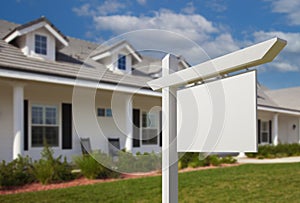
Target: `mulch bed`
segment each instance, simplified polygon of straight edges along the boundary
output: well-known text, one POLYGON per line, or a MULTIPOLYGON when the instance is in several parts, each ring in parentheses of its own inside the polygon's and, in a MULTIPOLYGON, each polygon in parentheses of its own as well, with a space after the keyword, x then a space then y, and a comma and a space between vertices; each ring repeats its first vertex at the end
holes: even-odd
MULTIPOLYGON (((39 183, 35 183, 29 184, 23 186, 4 188, 6 189, 0 189, 0 195, 10 194, 14 194, 28 192, 32 192, 50 190, 65 188, 79 186, 84 185, 88 185, 98 183, 109 182, 118 181, 126 179, 138 178, 154 176, 159 176, 161 175, 161 171, 154 171, 156 172, 142 173, 126 174, 122 174, 121 178, 115 179, 103 179, 91 180, 84 178, 80 178, 67 182, 53 184, 43 185, 39 183)), ((224 164, 218 167, 214 166, 203 167, 193 168, 186 168, 179 171, 180 173, 183 172, 196 171, 201 170, 205 170, 215 168, 226 167, 230 167, 240 165, 238 164, 224 164)))

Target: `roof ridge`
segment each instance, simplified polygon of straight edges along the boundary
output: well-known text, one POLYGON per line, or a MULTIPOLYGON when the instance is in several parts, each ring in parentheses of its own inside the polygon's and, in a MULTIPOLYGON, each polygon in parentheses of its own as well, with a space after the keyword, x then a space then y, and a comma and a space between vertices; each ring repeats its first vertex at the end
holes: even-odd
POLYGON ((100 46, 101 44, 91 41, 83 39, 80 38, 67 35, 66 36, 66 37, 75 39, 76 40, 82 41, 85 42, 96 45, 100 46))
POLYGON ((21 24, 10 21, 9 21, 5 19, 0 19, 2 21, 4 21, 8 23, 13 24, 16 26, 20 26, 21 24))

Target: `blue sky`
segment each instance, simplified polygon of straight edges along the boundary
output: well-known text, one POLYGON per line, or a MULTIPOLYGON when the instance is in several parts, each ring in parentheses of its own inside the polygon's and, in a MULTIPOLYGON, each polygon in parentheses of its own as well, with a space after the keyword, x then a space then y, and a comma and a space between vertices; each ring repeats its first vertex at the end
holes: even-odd
MULTIPOLYGON (((259 81, 264 85, 272 89, 300 86, 300 1, 294 0, 198 0, 191 1, 175 0, 110 0, 106 1, 90 0, 54 0, 50 1, 36 0, 7 0, 2 2, 0 10, 0 18, 17 23, 24 23, 44 15, 66 35, 100 43, 119 35, 131 31, 150 28, 167 30, 177 33, 194 41, 212 58, 222 55, 246 46, 277 36, 287 40, 289 44, 274 62, 259 68, 259 81)), ((146 38, 141 38, 136 43, 146 42, 146 38)), ((170 47, 175 41, 170 41, 170 47)))

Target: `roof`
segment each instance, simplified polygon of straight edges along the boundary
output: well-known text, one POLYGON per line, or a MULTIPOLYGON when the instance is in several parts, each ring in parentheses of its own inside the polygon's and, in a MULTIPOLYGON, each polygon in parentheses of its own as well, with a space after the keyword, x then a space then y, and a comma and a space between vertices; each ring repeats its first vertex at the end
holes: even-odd
POLYGON ((64 41, 62 43, 64 44, 69 41, 68 40, 67 37, 60 32, 46 17, 43 16, 39 18, 34 20, 21 25, 19 25, 15 27, 3 37, 2 37, 5 41, 17 31, 21 31, 34 25, 36 25, 43 22, 46 24, 48 24, 54 31, 55 32, 63 39, 60 40, 64 41))
POLYGON ((298 110, 300 111, 300 87, 294 87, 292 88, 288 88, 276 90, 272 90, 266 91, 266 94, 273 99, 273 101, 277 103, 280 106, 284 108, 286 108, 298 110))
MULTIPOLYGON (((48 75, 52 75, 70 78, 77 78, 79 72, 80 70, 80 77, 87 80, 100 81, 105 83, 122 84, 120 85, 148 88, 146 82, 152 79, 149 75, 147 71, 142 71, 142 74, 129 74, 123 75, 112 72, 103 65, 95 61, 88 58, 97 47, 99 47, 99 44, 65 36, 69 42, 69 46, 63 48, 56 53, 56 61, 51 61, 41 60, 25 56, 19 48, 7 43, 2 39, 14 30, 21 28, 28 25, 20 25, 3 20, 0 20, 0 69, 7 69, 27 72, 31 72, 48 75)), ((135 69, 134 73, 137 73, 139 69, 145 69, 145 65, 153 64, 153 61, 148 61, 145 58, 142 63, 132 67, 135 69)), ((155 63, 161 64, 160 60, 156 60, 155 63)), ((43 19, 39 19, 36 21, 40 21, 43 19)))
POLYGON ((92 59, 97 60, 102 59, 103 54, 112 52, 118 47, 123 47, 127 49, 128 49, 129 53, 133 56, 136 62, 140 62, 142 61, 142 57, 141 56, 126 40, 123 40, 119 42, 114 44, 111 46, 104 46, 106 47, 101 46, 102 49, 98 51, 95 51, 98 53, 93 54, 91 57, 92 59))

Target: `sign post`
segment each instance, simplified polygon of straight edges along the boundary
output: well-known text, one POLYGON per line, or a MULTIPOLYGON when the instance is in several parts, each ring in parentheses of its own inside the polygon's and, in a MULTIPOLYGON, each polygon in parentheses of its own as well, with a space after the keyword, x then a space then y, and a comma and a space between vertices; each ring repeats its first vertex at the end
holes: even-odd
MULTIPOLYGON (((163 73, 163 77, 148 82, 148 85, 154 90, 162 89, 162 116, 163 120, 162 125, 163 140, 162 147, 162 203, 178 203, 178 181, 177 150, 177 100, 176 96, 178 87, 191 83, 202 81, 222 75, 259 65, 272 61, 286 45, 286 41, 278 38, 274 38, 261 43, 260 43, 214 59, 177 72, 170 74, 170 70, 177 69, 178 63, 175 57, 169 54, 162 60, 163 73)), ((202 150, 196 148, 202 144, 199 144, 193 150, 198 152, 202 150)), ((222 150, 232 150, 222 148, 222 150)), ((192 98, 186 98, 187 101, 192 98)), ((226 140, 226 142, 230 142, 230 140, 226 140)), ((254 133, 253 136, 257 137, 254 133)))
MULTIPOLYGON (((167 202, 178 203, 178 167, 177 162, 178 158, 177 149, 177 137, 176 139, 177 131, 177 101, 176 97, 177 91, 176 87, 164 87, 162 90, 162 108, 164 123, 163 121, 162 134, 164 135, 162 139, 162 155, 162 179, 163 177, 162 185, 163 189, 162 196, 163 202, 167 202)), ((177 71, 178 61, 176 57, 172 55, 168 54, 162 61, 162 71, 163 76, 167 76, 173 71, 177 71)))

